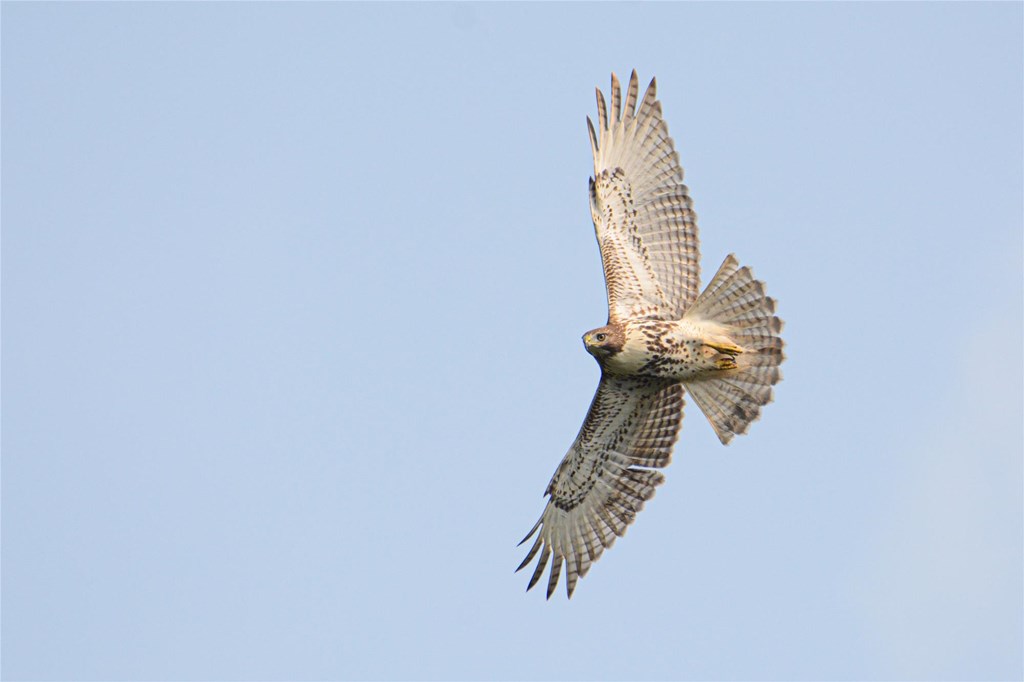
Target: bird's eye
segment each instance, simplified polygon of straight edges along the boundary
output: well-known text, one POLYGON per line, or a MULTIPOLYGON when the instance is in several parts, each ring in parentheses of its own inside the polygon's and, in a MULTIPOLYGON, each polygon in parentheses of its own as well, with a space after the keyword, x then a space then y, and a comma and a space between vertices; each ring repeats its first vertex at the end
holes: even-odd
POLYGON ((595 337, 596 341, 601 342, 605 340, 607 335, 604 333, 597 333, 595 337))

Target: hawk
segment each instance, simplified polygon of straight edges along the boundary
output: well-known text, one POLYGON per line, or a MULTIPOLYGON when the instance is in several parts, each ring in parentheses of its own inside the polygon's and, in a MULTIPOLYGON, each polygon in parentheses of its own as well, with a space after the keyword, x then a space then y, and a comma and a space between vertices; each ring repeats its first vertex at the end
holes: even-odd
POLYGON ((571 598, 577 581, 628 526, 665 478, 659 470, 668 466, 681 424, 685 392, 690 394, 723 444, 746 431, 772 397, 783 359, 782 322, 775 315, 775 301, 766 295, 765 286, 729 254, 702 293, 699 288, 699 250, 696 217, 656 91, 656 79, 652 79, 638 107, 638 76, 633 70, 625 94, 612 73, 610 109, 597 89, 598 125, 587 119, 595 173, 589 184, 590 208, 603 263, 609 312, 607 325, 583 334, 584 346, 601 367, 601 379, 583 425, 545 490, 548 500, 541 517, 520 544, 537 535, 519 571, 539 556, 527 590, 537 584, 550 560, 547 599, 554 593, 564 564, 567 596, 571 598))

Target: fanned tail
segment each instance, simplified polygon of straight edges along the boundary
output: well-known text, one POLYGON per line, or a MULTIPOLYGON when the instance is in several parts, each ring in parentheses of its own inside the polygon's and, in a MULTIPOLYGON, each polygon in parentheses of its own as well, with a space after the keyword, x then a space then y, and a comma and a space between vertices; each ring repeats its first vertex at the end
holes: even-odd
POLYGON ((684 317, 694 321, 717 325, 725 336, 738 348, 725 349, 730 353, 735 350, 735 367, 686 383, 686 388, 709 421, 723 444, 728 444, 734 435, 746 433, 751 423, 759 417, 761 408, 773 399, 773 386, 782 378, 779 366, 784 359, 783 342, 779 335, 784 324, 775 314, 775 301, 766 295, 764 284, 754 278, 749 267, 740 267, 734 255, 730 254, 684 317))

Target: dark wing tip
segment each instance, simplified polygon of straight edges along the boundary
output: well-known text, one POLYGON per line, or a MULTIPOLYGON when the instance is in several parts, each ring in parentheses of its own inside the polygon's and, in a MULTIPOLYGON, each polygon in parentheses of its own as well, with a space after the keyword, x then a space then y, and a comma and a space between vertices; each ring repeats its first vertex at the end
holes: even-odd
POLYGON ((592 153, 596 154, 599 148, 598 137, 591 119, 588 115, 587 117, 587 123, 589 136, 592 148, 592 153))
POLYGON ((533 536, 541 525, 543 519, 543 515, 535 524, 528 533, 516 546, 520 546, 533 536))
POLYGON ((547 590, 547 599, 549 599, 557 587, 559 581, 563 563, 563 558, 561 555, 553 553, 552 565, 550 569, 547 590))
POLYGON ((538 537, 526 556, 519 566, 514 572, 518 572, 528 564, 534 557, 543 544, 543 540, 541 536, 538 537))

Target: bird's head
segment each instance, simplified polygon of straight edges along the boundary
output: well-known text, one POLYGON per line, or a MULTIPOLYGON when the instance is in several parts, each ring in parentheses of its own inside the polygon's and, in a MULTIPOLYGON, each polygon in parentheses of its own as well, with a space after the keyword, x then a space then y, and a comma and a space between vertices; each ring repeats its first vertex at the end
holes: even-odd
POLYGON ((618 325, 608 325, 587 332, 583 336, 583 341, 587 351, 599 360, 609 357, 621 351, 625 342, 625 335, 618 325))

